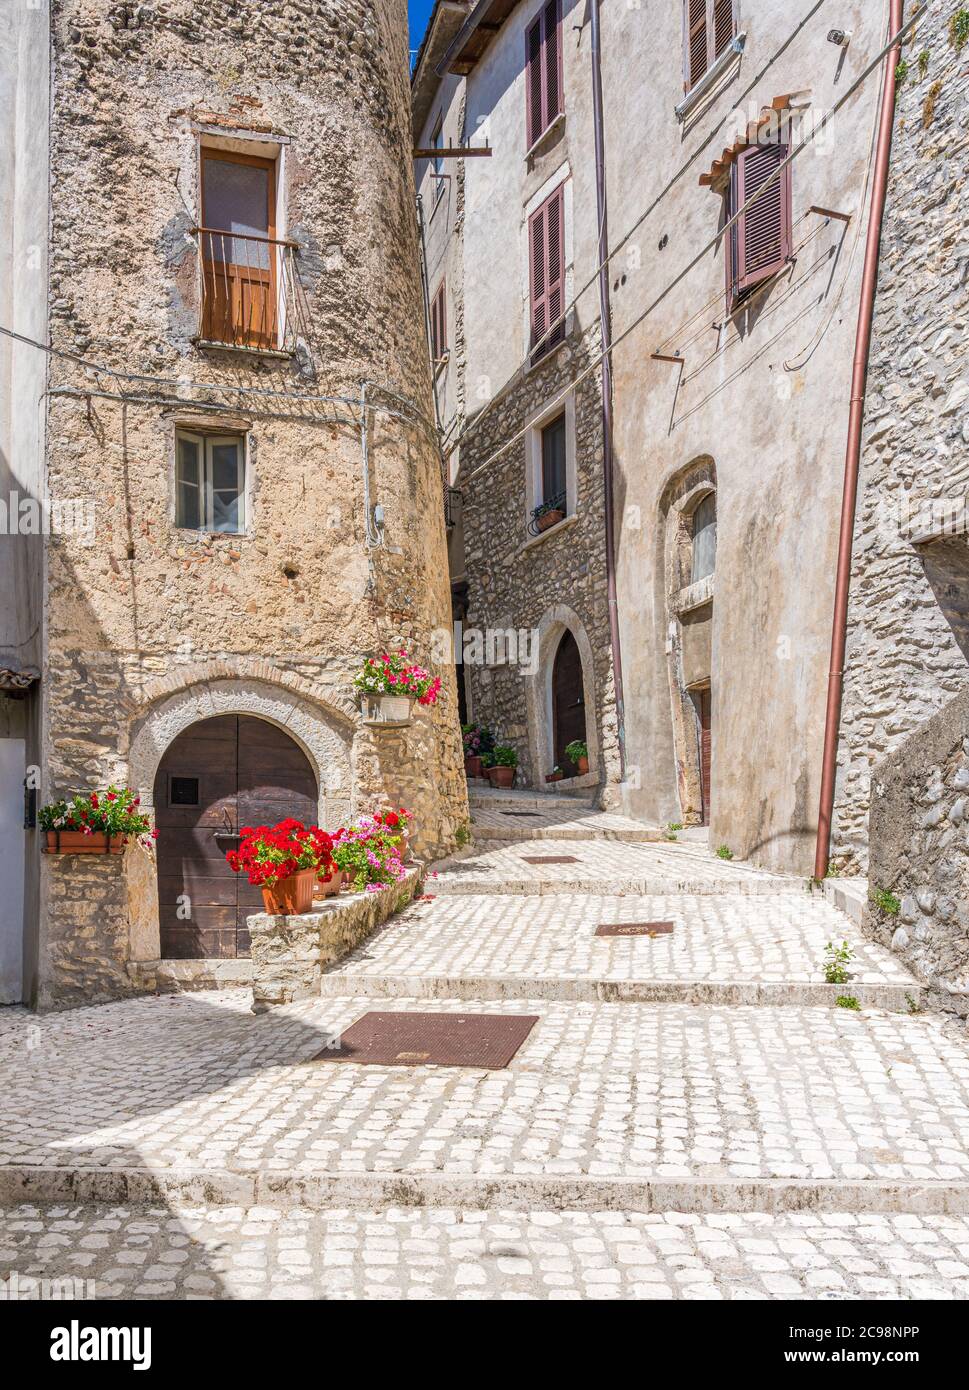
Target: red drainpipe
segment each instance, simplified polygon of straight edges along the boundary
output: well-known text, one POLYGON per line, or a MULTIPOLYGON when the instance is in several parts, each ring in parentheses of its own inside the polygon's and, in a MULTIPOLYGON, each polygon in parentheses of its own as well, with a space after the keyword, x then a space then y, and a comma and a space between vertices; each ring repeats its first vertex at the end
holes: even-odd
MULTIPOLYGON (((896 43, 887 53, 874 164, 874 173, 854 353, 833 618, 814 875, 817 881, 825 877, 829 861, 846 644, 848 601, 864 407, 883 214, 885 205, 894 116, 896 71, 901 45, 896 43)), ((890 0, 889 35, 898 34, 903 22, 903 0, 890 0)))

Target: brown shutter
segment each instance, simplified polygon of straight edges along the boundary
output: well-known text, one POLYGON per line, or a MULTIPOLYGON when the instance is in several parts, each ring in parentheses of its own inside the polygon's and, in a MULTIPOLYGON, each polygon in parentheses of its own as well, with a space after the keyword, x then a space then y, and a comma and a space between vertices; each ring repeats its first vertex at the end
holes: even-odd
POLYGON ((712 59, 717 58, 728 48, 734 36, 736 27, 735 20, 735 0, 714 0, 713 7, 713 32, 712 59))
POLYGON ((535 361, 565 337, 565 322, 557 322, 563 313, 565 285, 564 260, 564 186, 560 186, 530 217, 528 227, 529 244, 530 310, 532 356, 535 361), (556 325, 546 339, 545 334, 552 324, 556 325))
POLYGON ((446 350, 447 341, 446 330, 446 311, 445 286, 443 282, 434 297, 431 306, 431 344, 432 358, 435 363, 442 358, 446 350))
POLYGON ((543 130, 562 112, 562 54, 560 0, 549 0, 543 12, 545 99, 543 114, 543 130))
POLYGON ((526 121, 527 129, 526 142, 529 149, 544 129, 543 116, 542 24, 540 15, 526 31, 526 121))
MULTIPOLYGON (((781 269, 791 256, 791 197, 790 168, 789 164, 736 224, 736 234, 733 240, 733 294, 737 297, 781 269)), ((756 193, 788 155, 788 146, 779 144, 749 146, 738 157, 732 182, 732 211, 736 212, 756 193)))
POLYGON ((708 66, 707 19, 707 0, 684 0, 684 87, 687 92, 704 76, 708 66))

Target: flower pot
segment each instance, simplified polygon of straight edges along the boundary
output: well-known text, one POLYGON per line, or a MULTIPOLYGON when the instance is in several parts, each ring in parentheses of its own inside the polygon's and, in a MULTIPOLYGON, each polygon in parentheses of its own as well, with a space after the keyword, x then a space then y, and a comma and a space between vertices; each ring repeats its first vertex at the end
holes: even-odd
POLYGON ((343 871, 335 868, 329 880, 324 882, 316 878, 313 891, 314 898, 325 898, 337 895, 343 884, 344 876, 343 871))
POLYGON ((559 771, 545 776, 545 783, 551 783, 564 779, 564 772, 559 771))
POLYGON ((582 756, 578 758, 576 765, 578 775, 583 775, 588 773, 589 769, 589 763, 588 756, 582 756))
POLYGON ((120 854, 124 851, 126 840, 125 836, 112 836, 102 831, 87 833, 75 830, 47 830, 44 853, 90 854, 120 854))
POLYGON ((510 789, 513 785, 516 771, 514 767, 497 765, 488 769, 487 774, 492 786, 510 789))
POLYGON ((479 777, 483 775, 482 761, 480 755, 465 755, 464 764, 465 773, 469 777, 479 777))
POLYGON ((556 525, 564 519, 564 513, 561 509, 555 508, 544 513, 537 519, 536 528, 539 533, 543 532, 556 525))
POLYGON ((408 696, 382 694, 370 699, 370 717, 382 722, 404 723, 411 719, 413 700, 408 696))
POLYGON ((265 911, 270 914, 294 915, 309 912, 312 907, 314 885, 317 881, 314 867, 300 870, 279 882, 273 887, 262 886, 262 893, 265 911))

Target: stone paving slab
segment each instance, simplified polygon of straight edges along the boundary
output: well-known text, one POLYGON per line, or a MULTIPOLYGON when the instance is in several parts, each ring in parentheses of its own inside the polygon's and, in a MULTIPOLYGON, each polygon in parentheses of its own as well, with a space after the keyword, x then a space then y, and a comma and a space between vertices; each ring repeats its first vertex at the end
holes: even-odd
MULTIPOLYGON (((229 1200, 233 1179, 295 1179, 383 1179, 385 1201, 393 1201, 393 1181, 407 1187, 407 1201, 421 1201, 422 1181, 462 1181, 461 1206, 495 1205, 489 1183, 541 1204, 593 1205, 600 1190, 611 1190, 606 1206, 677 1205, 684 1192, 695 1209, 736 1207, 739 1183, 744 1207, 778 1206, 770 1184, 789 1184, 785 1203, 816 1204, 815 1184, 832 1184, 823 1202, 897 1210, 919 1193, 948 1210, 969 1210, 969 1048, 938 1017, 822 1009, 711 1008, 665 1005, 436 1001, 433 1009, 538 1013, 540 1020, 507 1070, 306 1064, 325 1042, 374 1006, 365 998, 307 1000, 261 1016, 251 1015, 247 991, 139 998, 37 1019, 18 1009, 0 1015, 0 1168, 10 1179, 0 1193, 8 1202, 28 1170, 170 1172, 194 1177, 217 1200, 229 1200), (630 1202, 623 1196, 651 1183, 667 1186, 630 1202)), ((429 1007, 428 1002, 392 999, 381 1008, 429 1007)))
POLYGON ((721 860, 699 843, 677 843, 633 844, 556 839, 553 855, 574 857, 575 863, 539 864, 526 862, 543 854, 533 846, 520 843, 488 842, 486 847, 473 847, 437 864, 428 888, 436 894, 500 893, 504 895, 630 893, 642 895, 709 893, 786 893, 807 889, 807 880, 773 874, 746 864, 721 860))
POLYGON ((919 1005, 921 988, 893 953, 866 939, 825 898, 802 891, 766 898, 741 895, 531 897, 514 904, 495 896, 449 896, 418 902, 394 918, 322 979, 322 993, 478 999, 520 998, 707 1002, 712 1003, 830 1004, 847 993, 872 1006, 906 1010, 919 1005), (847 940, 854 952, 848 985, 830 986, 822 982, 825 944, 847 940), (675 928, 670 935, 597 937, 594 930, 601 924, 672 920, 675 928))
POLYGON ((471 830, 475 840, 524 841, 539 839, 609 840, 630 843, 664 841, 664 835, 660 828, 647 825, 617 813, 601 811, 585 806, 552 808, 498 807, 488 806, 472 806, 471 830))
POLYGON ((781 1216, 752 1213, 721 1214, 454 1210, 446 1208, 314 1211, 295 1206, 210 1207, 175 1204, 155 1207, 22 1205, 0 1211, 0 1274, 8 1290, 29 1296, 35 1280, 70 1281, 70 1293, 97 1299, 425 1299, 890 1299, 962 1299, 969 1297, 969 1221, 966 1217, 797 1213, 781 1216))

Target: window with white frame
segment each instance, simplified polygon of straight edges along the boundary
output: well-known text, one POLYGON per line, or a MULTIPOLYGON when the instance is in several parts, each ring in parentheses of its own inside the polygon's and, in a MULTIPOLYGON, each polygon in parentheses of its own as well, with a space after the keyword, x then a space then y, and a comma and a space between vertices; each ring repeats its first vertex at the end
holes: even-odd
POLYGON ((207 532, 240 533, 245 530, 246 454, 244 437, 237 435, 210 435, 180 429, 176 435, 176 527, 207 532))
POLYGON ((558 524, 575 511, 576 484, 574 398, 570 395, 563 404, 533 421, 528 434, 528 477, 527 481, 528 533, 536 537, 558 524))

